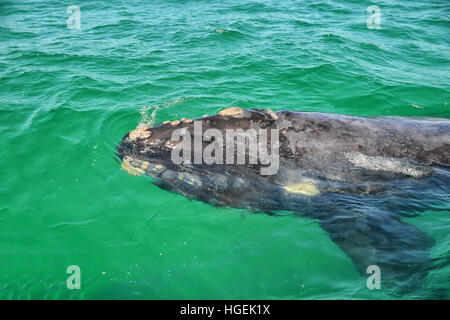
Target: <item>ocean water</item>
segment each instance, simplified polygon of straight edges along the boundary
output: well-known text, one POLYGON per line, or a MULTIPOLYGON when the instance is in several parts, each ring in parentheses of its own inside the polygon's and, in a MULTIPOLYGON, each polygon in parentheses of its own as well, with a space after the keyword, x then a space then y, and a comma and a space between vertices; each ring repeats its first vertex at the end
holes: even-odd
MULTIPOLYGON (((288 216, 276 217, 229 208, 216 208, 157 188, 147 178, 128 175, 115 160, 114 152, 123 135, 142 123, 154 124, 183 117, 192 118, 215 113, 226 107, 329 112, 355 115, 450 116, 450 3, 445 0, 414 1, 295 1, 291 0, 227 1, 192 0, 112 1, 0 1, 0 299, 385 299, 424 299, 420 291, 401 295, 382 284, 381 290, 369 290, 350 259, 313 220, 288 216), (69 290, 66 285, 69 265, 78 265, 81 271, 81 289, 69 290), (381 11, 380 29, 368 28, 368 5, 377 5, 381 11), (77 11, 66 11, 70 4, 80 8, 80 29, 69 18, 77 11)), ((450 289, 450 214, 441 208, 403 220, 418 226, 437 242, 431 252, 432 259, 445 262, 429 271, 426 287, 443 291, 450 289)))

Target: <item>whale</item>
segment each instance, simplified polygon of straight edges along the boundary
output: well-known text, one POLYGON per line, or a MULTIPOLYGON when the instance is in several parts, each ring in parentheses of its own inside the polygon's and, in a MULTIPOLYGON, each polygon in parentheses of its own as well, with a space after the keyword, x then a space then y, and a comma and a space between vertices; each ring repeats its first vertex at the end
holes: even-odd
POLYGON ((435 240, 417 226, 408 222, 408 218, 434 211, 448 211, 450 180, 450 120, 445 118, 388 116, 364 117, 316 112, 274 111, 267 109, 246 109, 231 107, 212 115, 199 118, 168 121, 152 126, 141 125, 126 134, 116 147, 122 168, 130 174, 150 176, 153 184, 167 191, 178 193, 192 200, 201 201, 217 207, 230 207, 275 216, 289 214, 313 219, 328 233, 331 239, 351 260, 361 276, 366 277, 372 265, 379 268, 383 284, 401 293, 423 290, 430 270, 440 263, 449 263, 429 257, 435 240))

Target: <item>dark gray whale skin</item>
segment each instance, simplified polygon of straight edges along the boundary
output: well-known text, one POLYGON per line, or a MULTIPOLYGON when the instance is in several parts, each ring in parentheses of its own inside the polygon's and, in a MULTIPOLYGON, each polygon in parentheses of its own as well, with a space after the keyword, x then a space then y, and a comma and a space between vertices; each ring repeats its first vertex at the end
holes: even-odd
MULTIPOLYGON (((435 241, 417 227, 403 221, 403 217, 413 216, 428 210, 448 206, 450 183, 450 120, 437 118, 391 117, 359 117, 324 113, 283 111, 273 112, 269 110, 229 108, 218 114, 197 119, 168 122, 152 127, 143 127, 126 134, 116 150, 123 161, 123 167, 130 172, 151 176, 159 187, 217 206, 227 206, 275 215, 282 211, 316 219, 331 238, 352 260, 361 276, 367 277, 366 268, 371 265, 380 266, 383 286, 395 288, 397 292, 423 290, 425 279, 429 270, 439 262, 447 265, 448 261, 433 261, 428 254, 435 241), (170 138, 174 129, 184 128, 194 136, 194 121, 201 121, 203 129, 215 128, 224 133, 226 129, 247 129, 252 128, 279 129, 279 171, 273 175, 261 175, 261 164, 201 164, 187 163, 176 165, 171 159, 171 151, 178 144, 170 138)), ((430 298, 443 297, 434 290, 430 298)), ((203 148, 211 142, 203 141, 203 148)))

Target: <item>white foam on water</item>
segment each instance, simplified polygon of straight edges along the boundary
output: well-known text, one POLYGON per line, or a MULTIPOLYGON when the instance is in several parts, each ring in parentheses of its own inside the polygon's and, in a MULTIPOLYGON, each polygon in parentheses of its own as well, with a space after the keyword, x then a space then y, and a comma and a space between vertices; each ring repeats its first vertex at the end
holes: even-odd
POLYGON ((167 108, 177 104, 187 99, 184 97, 180 97, 164 102, 162 105, 146 106, 140 108, 139 111, 141 118, 137 126, 137 128, 146 127, 152 127, 155 122, 156 116, 159 110, 167 108), (148 112, 152 109, 151 113, 148 112))

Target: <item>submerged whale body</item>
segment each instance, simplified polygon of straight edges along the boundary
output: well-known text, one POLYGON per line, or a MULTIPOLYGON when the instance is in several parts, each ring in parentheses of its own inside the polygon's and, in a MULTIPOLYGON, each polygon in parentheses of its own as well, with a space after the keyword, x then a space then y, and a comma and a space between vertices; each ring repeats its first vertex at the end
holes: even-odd
POLYGON ((352 260, 360 274, 366 277, 368 266, 375 265, 380 268, 383 284, 407 291, 422 289, 428 271, 434 266, 428 254, 435 241, 416 226, 406 223, 402 218, 447 206, 450 186, 450 120, 434 118, 380 117, 359 117, 321 113, 229 108, 214 115, 192 120, 168 121, 154 127, 139 127, 124 136, 117 149, 123 168, 130 173, 150 175, 159 187, 217 206, 227 206, 275 215, 282 210, 316 219, 331 238, 352 260), (224 143, 228 130, 236 130, 244 143, 243 147, 224 143), (254 150, 258 156, 262 150, 266 156, 265 161, 251 158, 254 150), (233 158, 234 162, 225 161, 233 158))

